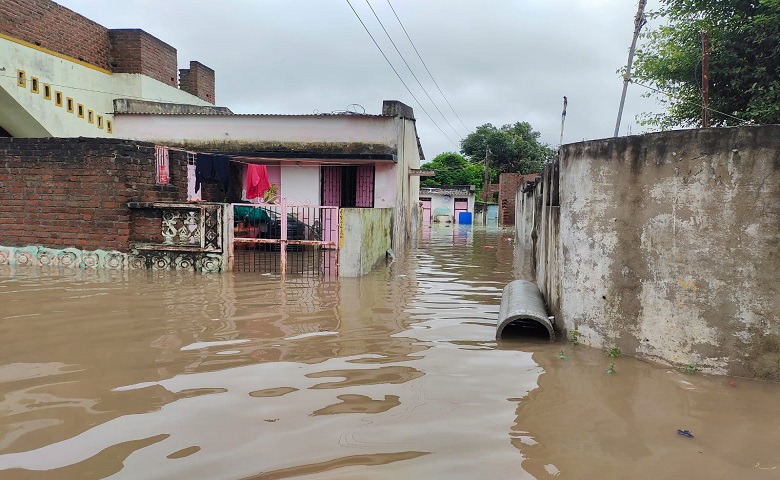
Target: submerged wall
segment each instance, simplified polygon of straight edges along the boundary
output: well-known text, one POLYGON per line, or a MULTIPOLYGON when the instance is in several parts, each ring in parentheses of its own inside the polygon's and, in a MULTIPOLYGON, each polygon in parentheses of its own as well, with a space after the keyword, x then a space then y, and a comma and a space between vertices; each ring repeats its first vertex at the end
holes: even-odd
POLYGON ((748 127, 678 131, 586 142, 562 146, 556 170, 550 167, 540 183, 518 203, 518 218, 534 224, 518 226, 518 232, 531 235, 539 285, 556 317, 557 329, 580 331, 580 342, 602 348, 618 347, 623 352, 679 365, 692 364, 707 371, 780 381, 780 207, 780 126, 754 126, 748 127))
POLYGON ((377 264, 385 259, 386 253, 391 245, 391 238, 393 210, 389 208, 379 209, 353 208, 341 208, 340 213, 341 237, 339 241, 339 276, 350 277, 356 277, 369 273, 377 264))

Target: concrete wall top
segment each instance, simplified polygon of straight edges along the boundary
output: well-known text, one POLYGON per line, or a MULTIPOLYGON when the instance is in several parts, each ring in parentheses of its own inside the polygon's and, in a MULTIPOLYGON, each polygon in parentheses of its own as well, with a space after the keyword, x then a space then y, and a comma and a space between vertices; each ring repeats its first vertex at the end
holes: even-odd
POLYGON ((626 352, 677 364, 694 364, 711 371, 780 381, 780 232, 780 125, 684 130, 584 142, 562 146, 560 160, 560 213, 559 238, 542 238, 549 233, 540 228, 539 250, 551 250, 546 263, 555 267, 544 274, 559 277, 561 310, 566 329, 577 328, 582 342, 605 348, 616 346, 626 352))
POLYGON ((232 151, 242 151, 245 143, 267 142, 312 144, 323 143, 357 143, 390 147, 390 152, 380 151, 376 153, 395 153, 397 142, 396 117, 349 115, 298 116, 278 115, 150 115, 120 114, 116 118, 117 127, 125 138, 149 141, 166 144, 211 146, 232 151))

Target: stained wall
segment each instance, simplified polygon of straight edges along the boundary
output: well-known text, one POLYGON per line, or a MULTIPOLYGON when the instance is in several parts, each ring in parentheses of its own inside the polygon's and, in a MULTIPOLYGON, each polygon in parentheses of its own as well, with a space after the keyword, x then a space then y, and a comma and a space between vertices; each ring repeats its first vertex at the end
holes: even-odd
POLYGON ((550 168, 534 192, 523 197, 518 218, 533 218, 534 225, 517 229, 532 235, 538 282, 556 318, 558 329, 580 331, 580 342, 600 348, 619 347, 622 352, 678 365, 690 364, 707 371, 780 381, 780 222, 780 125, 677 131, 584 142, 561 147, 558 173, 550 168), (535 215, 528 214, 528 201, 536 206, 535 215))

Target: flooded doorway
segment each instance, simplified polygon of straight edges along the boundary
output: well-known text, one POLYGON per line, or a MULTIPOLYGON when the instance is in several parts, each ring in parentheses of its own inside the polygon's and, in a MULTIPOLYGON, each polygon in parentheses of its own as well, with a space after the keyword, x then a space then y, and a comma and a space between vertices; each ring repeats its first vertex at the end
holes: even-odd
POLYGON ((124 478, 162 479, 395 478, 678 478, 777 478, 780 419, 776 412, 777 384, 691 374, 627 358, 608 359, 601 351, 563 343, 495 342, 495 329, 501 290, 508 281, 531 272, 509 229, 433 225, 429 236, 389 269, 380 268, 366 277, 337 279, 237 272, 215 275, 160 271, 106 272, 0 267, 0 479, 124 478), (692 438, 677 434, 677 429, 691 431, 692 438))

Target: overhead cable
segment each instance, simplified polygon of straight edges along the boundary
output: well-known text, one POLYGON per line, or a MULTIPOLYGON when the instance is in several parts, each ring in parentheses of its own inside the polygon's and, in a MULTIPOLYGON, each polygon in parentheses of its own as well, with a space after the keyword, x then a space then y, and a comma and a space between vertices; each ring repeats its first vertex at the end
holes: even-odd
POLYGON ((466 131, 470 133, 473 131, 467 127, 455 110, 441 89, 424 61, 402 22, 389 0, 387 2, 394 14, 409 41, 417 55, 423 65, 440 93, 452 111, 466 130, 466 131))
POLYGON ((346 0, 355 15, 358 19, 365 30, 388 64, 404 86, 419 107, 437 128, 450 142, 458 148, 460 148, 460 146, 450 138, 438 124, 433 119, 427 111, 422 105, 408 86, 379 45, 361 18, 352 5, 350 0, 346 0))
POLYGON ((453 132, 460 138, 462 138, 461 134, 457 132, 427 91, 418 78, 394 41, 368 0, 365 0, 370 9, 393 46, 400 57, 413 77, 427 97, 453 132))

